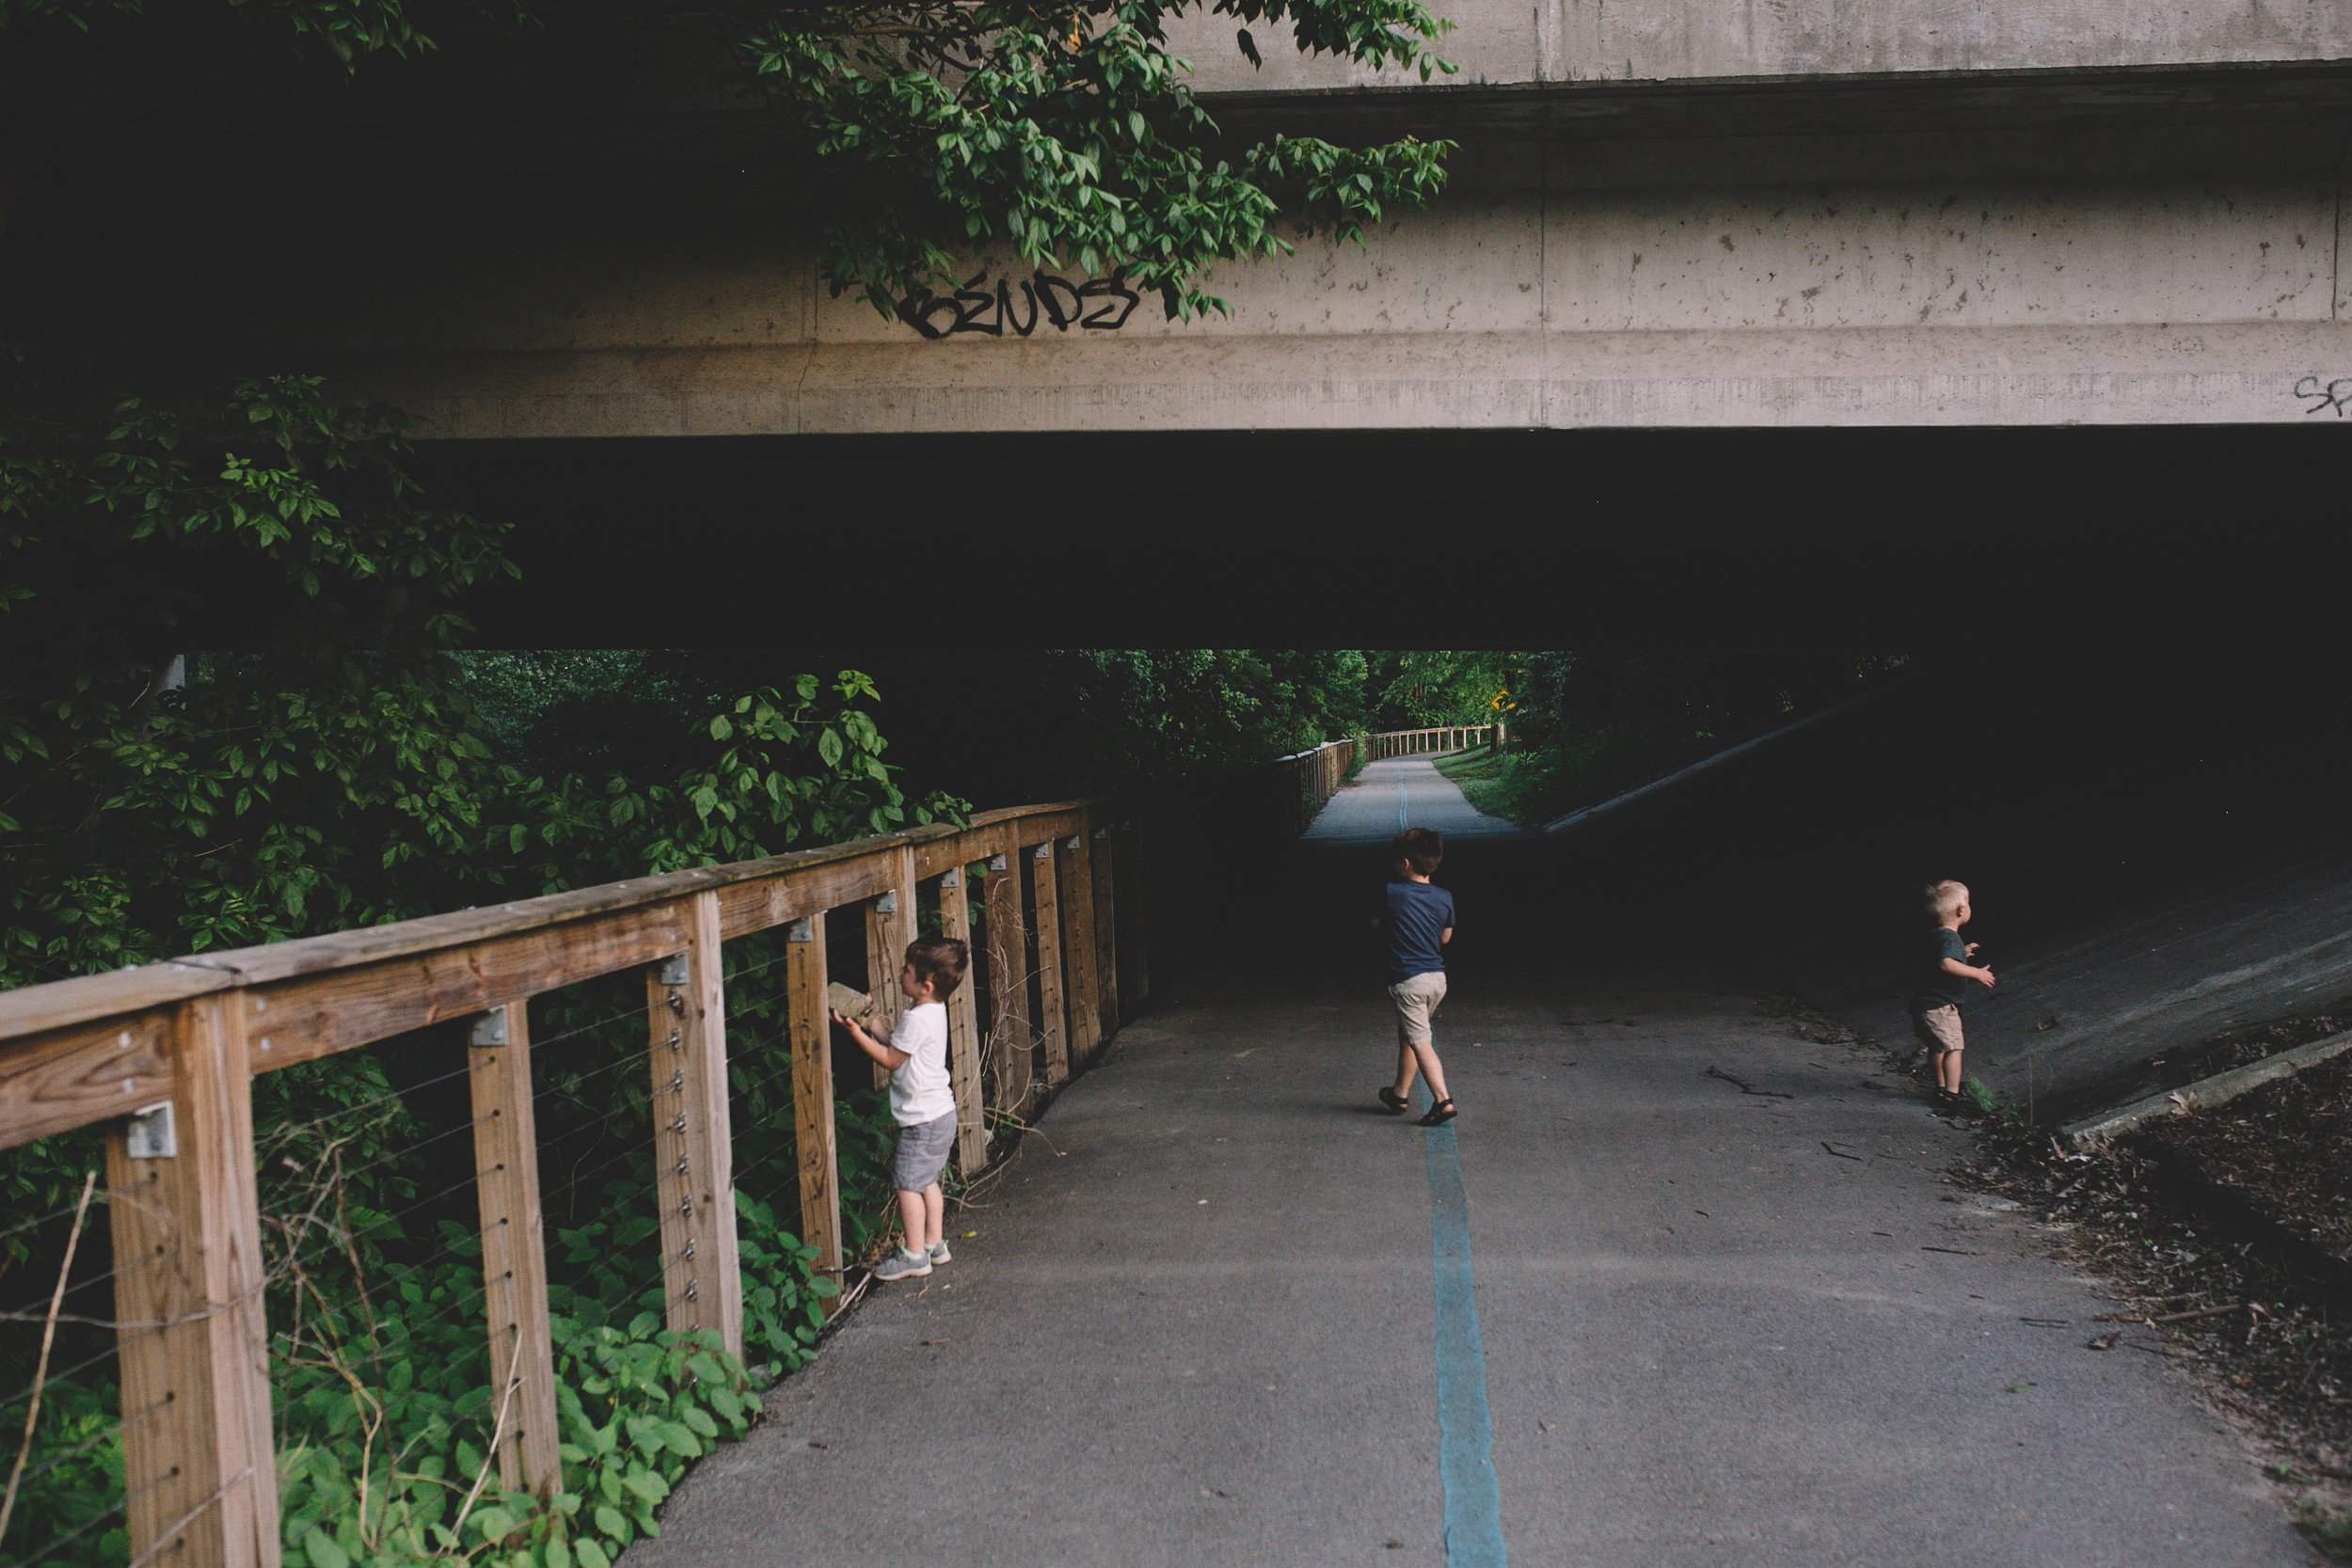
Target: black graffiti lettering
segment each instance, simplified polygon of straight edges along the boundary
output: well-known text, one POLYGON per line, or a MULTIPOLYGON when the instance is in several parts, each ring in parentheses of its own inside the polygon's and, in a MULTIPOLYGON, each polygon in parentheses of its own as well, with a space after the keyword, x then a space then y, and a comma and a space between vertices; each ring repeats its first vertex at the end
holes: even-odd
POLYGON ((976 332, 994 336, 1002 335, 1001 315, 990 320, 983 317, 997 304, 997 295, 978 287, 987 278, 984 271, 967 280, 955 295, 960 308, 956 323, 948 329, 950 333, 976 332))
POLYGON ((1109 278, 1089 280, 1078 292, 1083 299, 1106 298, 1124 301, 1124 309, 1107 304, 1084 318, 1081 325, 1088 329, 1116 330, 1122 326, 1139 302, 1139 295, 1125 285, 1123 267, 1109 278), (1116 319, 1107 319, 1115 309, 1117 312, 1116 319))
POLYGON ((1047 319, 1057 330, 1066 331, 1076 322, 1084 309, 1081 288, 1059 277, 1040 270, 1034 274, 1037 295, 1047 319), (1057 290, 1069 296, 1069 305, 1066 310, 1057 295, 1057 290))
POLYGON ((2316 375, 2303 377, 2292 389, 2293 396, 2309 404, 2303 411, 2308 416, 2332 409, 2338 418, 2344 418, 2352 406, 2352 377, 2336 378, 2323 384, 2316 375))
POLYGON ((1041 317, 1056 329, 1118 330, 1125 325, 1141 300, 1121 269, 1109 277, 1077 282, 1039 269, 1027 280, 999 278, 993 290, 986 287, 988 273, 977 273, 951 294, 936 294, 927 288, 909 295, 897 305, 897 315, 925 338, 932 340, 969 332, 1002 337, 1008 325, 1021 338, 1032 336, 1041 317), (1025 321, 1017 315, 1013 300, 1016 287, 1027 305, 1025 321))
POLYGON ((1010 303, 1011 280, 1000 280, 997 291, 999 320, 1011 327, 1021 338, 1027 338, 1035 329, 1041 312, 1037 292, 1028 281, 1021 283, 1020 288, 1027 302, 1028 311, 1025 325, 1015 319, 1010 303))
POLYGON ((901 300, 897 309, 898 316, 926 339, 936 340, 959 329, 962 310, 953 296, 936 296, 927 288, 901 300), (930 317, 943 309, 949 314, 949 325, 944 328, 932 324, 930 317))

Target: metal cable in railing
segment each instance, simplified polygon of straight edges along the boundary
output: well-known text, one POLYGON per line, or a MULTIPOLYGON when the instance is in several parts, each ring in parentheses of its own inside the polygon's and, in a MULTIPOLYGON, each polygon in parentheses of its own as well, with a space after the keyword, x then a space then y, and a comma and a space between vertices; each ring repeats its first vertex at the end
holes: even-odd
POLYGON ((566 1177, 562 1189, 568 1193, 577 1193, 596 1177, 626 1160, 638 1154, 654 1152, 656 1139, 650 1135, 644 1139, 629 1145, 585 1172, 575 1171, 566 1177))
POLYGON ((107 1424, 96 1433, 66 1449, 51 1454, 38 1465, 30 1465, 19 1479, 21 1485, 28 1487, 46 1477, 59 1466, 89 1454, 105 1444, 119 1439, 126 1430, 136 1423, 151 1418, 173 1402, 165 1400, 151 1402, 137 1414, 125 1417, 107 1424))
MULTIPOLYGON (((31 1568, 55 1557, 96 1528, 127 1514, 129 1502, 127 1497, 124 1501, 116 1503, 71 1531, 51 1541, 49 1544, 32 1556, 19 1560, 17 1568, 31 1568)), ((155 1487, 151 1485, 144 1490, 151 1493, 155 1487)))
POLYGON ((257 1147, 265 1151, 275 1145, 281 1144, 315 1128, 350 1117, 383 1105, 405 1102, 407 1096, 472 1072, 475 1067, 471 1063, 392 1090, 354 1105, 346 1106, 308 1121, 281 1124, 266 1134, 256 1135, 257 1147))

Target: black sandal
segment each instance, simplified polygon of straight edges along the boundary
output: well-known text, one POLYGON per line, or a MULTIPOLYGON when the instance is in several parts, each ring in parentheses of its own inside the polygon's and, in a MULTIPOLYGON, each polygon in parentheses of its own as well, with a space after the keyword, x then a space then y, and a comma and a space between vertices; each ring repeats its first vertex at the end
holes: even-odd
POLYGON ((1420 1125, 1426 1127, 1437 1127, 1454 1119, 1458 1114, 1451 1097, 1437 1102, 1420 1120, 1420 1125))
POLYGON ((1409 1101, 1406 1098, 1397 1095, 1390 1088, 1384 1085, 1376 1091, 1379 1101, 1387 1110, 1393 1114, 1401 1114, 1409 1110, 1409 1101))

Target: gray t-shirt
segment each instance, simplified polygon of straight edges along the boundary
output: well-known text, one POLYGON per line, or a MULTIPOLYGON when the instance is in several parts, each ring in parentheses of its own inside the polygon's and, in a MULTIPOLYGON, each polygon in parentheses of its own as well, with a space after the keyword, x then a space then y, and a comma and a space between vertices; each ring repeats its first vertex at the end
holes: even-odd
POLYGON ((1922 966, 1909 1008, 1915 1014, 1930 1012, 1947 1006, 1963 1006, 1970 992, 1979 988, 1978 981, 1943 970, 1941 961, 1947 958, 1968 962, 1967 947, 1957 929, 1937 926, 1923 943, 1922 966))

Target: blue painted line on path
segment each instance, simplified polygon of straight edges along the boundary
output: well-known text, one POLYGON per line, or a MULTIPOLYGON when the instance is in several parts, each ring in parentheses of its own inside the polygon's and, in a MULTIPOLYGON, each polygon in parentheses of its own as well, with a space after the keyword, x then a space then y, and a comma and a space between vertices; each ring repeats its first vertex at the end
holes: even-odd
MULTIPOLYGON (((1440 1435, 1439 1466, 1444 1497, 1444 1535, 1448 1568, 1507 1568, 1507 1551, 1501 1525, 1499 1487, 1491 1457, 1492 1437, 1485 1363, 1477 1316, 1466 1195, 1462 1182, 1455 1122, 1424 1132, 1426 1167, 1432 1205, 1437 1386, 1440 1435)), ((1428 1093, 1422 1085, 1416 1090, 1424 1108, 1428 1093)))

